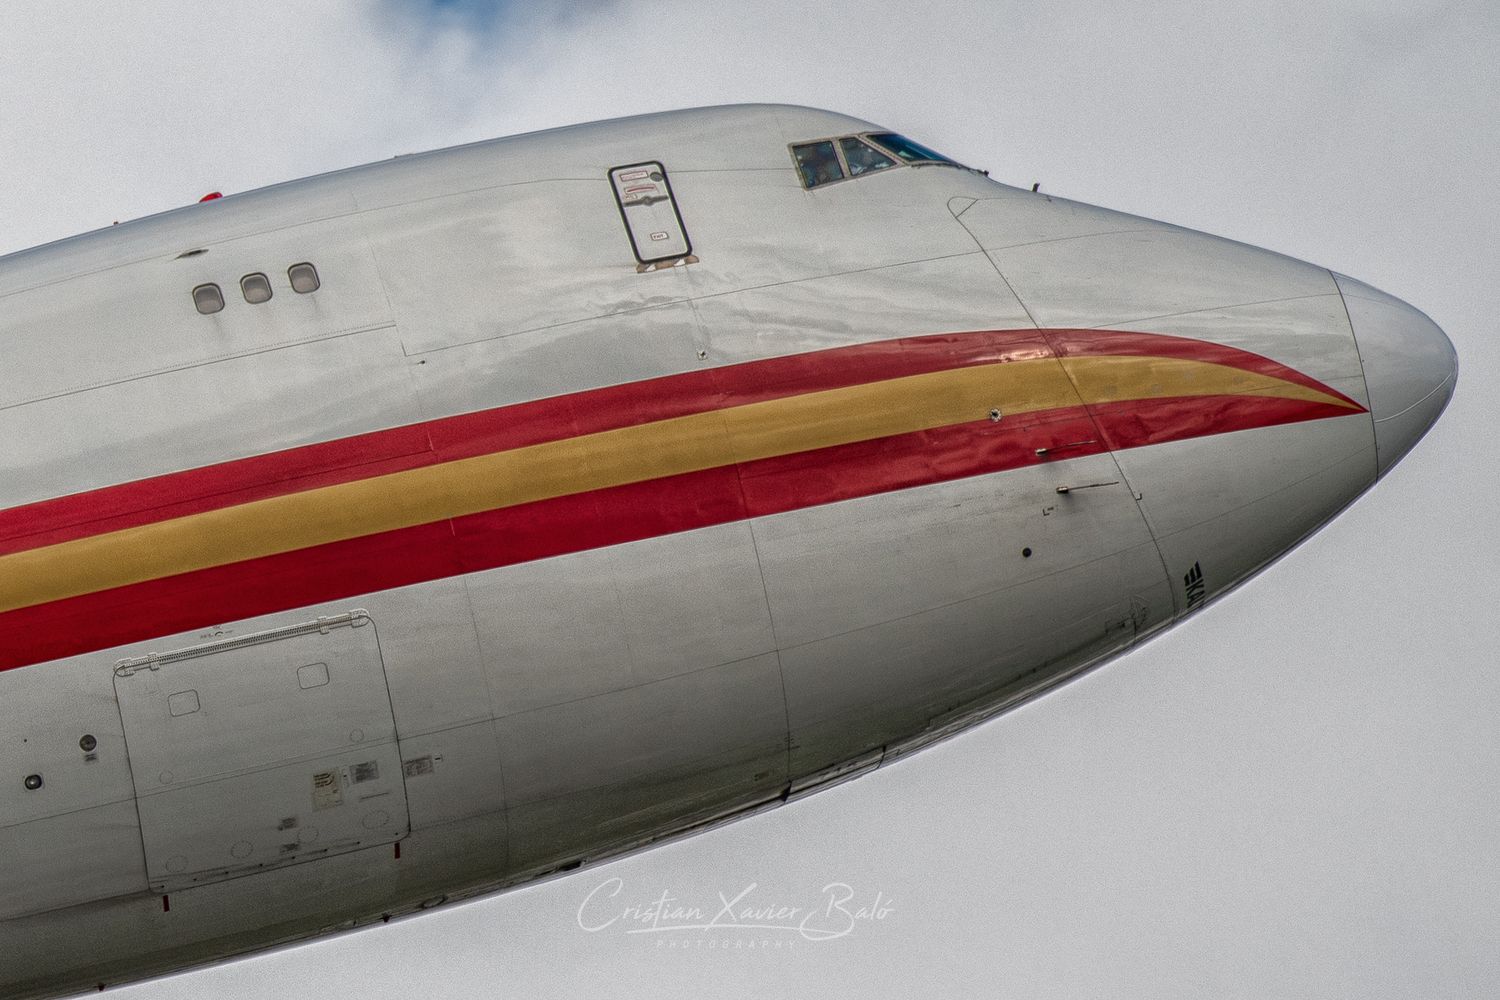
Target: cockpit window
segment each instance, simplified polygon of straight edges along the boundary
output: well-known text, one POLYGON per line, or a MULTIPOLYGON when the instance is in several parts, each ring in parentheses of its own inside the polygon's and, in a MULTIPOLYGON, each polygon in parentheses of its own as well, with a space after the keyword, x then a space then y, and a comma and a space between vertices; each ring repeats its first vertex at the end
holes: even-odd
POLYGON ((851 178, 897 165, 895 160, 866 143, 855 137, 843 137, 839 141, 851 178))
POLYGON ((844 174, 832 140, 827 140, 793 146, 792 151, 800 172, 804 186, 808 188, 843 179, 844 174))
POLYGON ((868 137, 907 163, 935 163, 958 166, 956 162, 903 136, 893 133, 878 133, 868 137))
POLYGON ((847 179, 854 179, 893 167, 938 164, 956 166, 962 165, 896 133, 873 133, 838 137, 795 144, 790 146, 803 186, 808 189, 847 179))

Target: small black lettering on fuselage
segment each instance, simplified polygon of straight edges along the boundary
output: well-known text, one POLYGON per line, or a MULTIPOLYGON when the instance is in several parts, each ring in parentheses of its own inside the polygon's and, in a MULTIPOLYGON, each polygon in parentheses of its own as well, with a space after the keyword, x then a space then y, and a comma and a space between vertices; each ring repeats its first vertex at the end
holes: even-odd
POLYGON ((1193 610, 1205 600, 1206 594, 1203 572, 1199 563, 1196 562, 1184 577, 1184 581, 1188 610, 1193 610))

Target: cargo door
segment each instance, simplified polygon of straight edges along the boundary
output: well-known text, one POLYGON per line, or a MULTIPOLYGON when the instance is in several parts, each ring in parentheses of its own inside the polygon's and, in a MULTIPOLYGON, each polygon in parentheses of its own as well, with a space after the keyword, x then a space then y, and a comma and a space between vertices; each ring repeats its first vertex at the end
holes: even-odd
POLYGON ((149 881, 154 891, 165 892, 398 840, 410 831, 395 726, 376 629, 366 612, 356 612, 118 663, 114 677, 138 804, 149 881))

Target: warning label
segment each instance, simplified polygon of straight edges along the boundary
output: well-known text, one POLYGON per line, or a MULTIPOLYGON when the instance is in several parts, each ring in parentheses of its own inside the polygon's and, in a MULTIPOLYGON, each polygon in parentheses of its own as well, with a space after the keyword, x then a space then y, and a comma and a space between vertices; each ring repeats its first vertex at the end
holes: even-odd
POLYGON ((340 775, 338 771, 327 771, 313 775, 313 807, 315 811, 324 810, 342 805, 343 801, 340 775))

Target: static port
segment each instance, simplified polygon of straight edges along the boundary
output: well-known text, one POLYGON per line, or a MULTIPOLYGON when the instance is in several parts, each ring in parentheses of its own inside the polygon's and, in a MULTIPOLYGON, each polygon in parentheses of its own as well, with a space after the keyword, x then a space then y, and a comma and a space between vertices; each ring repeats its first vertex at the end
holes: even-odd
POLYGON ((43 779, 41 775, 37 774, 28 775, 24 780, 24 787, 29 791, 39 790, 43 785, 43 779))
POLYGON ((86 753, 93 752, 97 747, 98 743, 97 739, 91 734, 85 734, 79 741, 79 747, 86 753))

